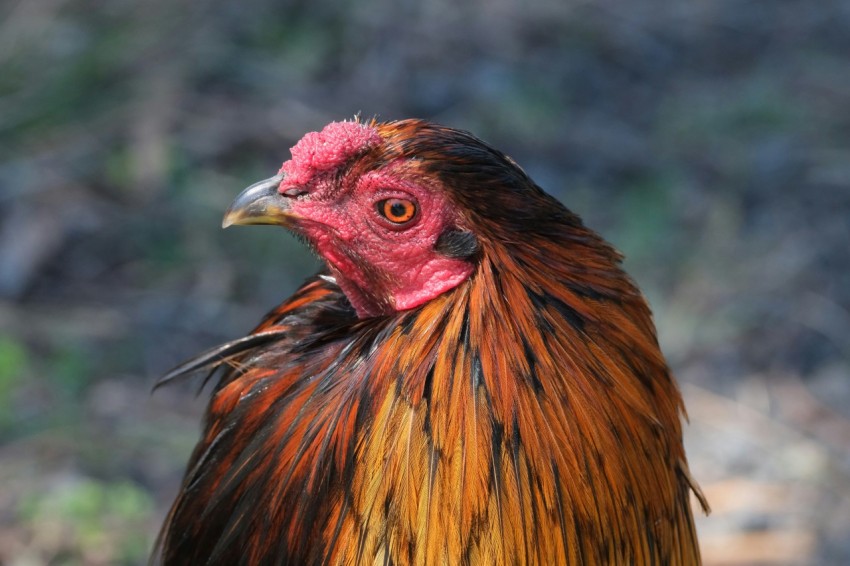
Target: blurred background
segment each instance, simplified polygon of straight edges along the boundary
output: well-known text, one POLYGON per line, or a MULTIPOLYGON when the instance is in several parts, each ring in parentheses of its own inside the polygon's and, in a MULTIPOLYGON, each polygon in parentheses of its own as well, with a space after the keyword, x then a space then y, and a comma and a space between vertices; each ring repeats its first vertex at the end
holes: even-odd
POLYGON ((207 391, 197 395, 197 383, 150 391, 158 375, 200 350, 243 334, 318 267, 316 261, 284 231, 267 227, 220 230, 221 213, 242 188, 275 172, 301 134, 356 113, 387 119, 417 116, 469 130, 511 155, 540 183, 628 255, 626 264, 653 304, 663 349, 682 385, 691 418, 686 439, 692 469, 715 509, 699 526, 706 564, 849 564, 850 549, 850 2, 836 0, 536 1, 527 6, 512 0, 370 0, 334 4, 310 0, 184 1, 7 0, 0 5, 0 565, 143 564, 199 432, 207 391))

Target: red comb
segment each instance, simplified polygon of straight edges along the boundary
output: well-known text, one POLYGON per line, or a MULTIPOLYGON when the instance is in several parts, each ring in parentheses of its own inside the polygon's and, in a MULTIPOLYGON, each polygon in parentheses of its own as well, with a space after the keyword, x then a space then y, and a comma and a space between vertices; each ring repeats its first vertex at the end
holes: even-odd
POLYGON ((308 132, 291 150, 291 159, 283 163, 279 173, 285 174, 285 185, 307 183, 316 173, 338 167, 356 155, 379 143, 382 139, 374 128, 355 122, 331 122, 319 132, 308 132))

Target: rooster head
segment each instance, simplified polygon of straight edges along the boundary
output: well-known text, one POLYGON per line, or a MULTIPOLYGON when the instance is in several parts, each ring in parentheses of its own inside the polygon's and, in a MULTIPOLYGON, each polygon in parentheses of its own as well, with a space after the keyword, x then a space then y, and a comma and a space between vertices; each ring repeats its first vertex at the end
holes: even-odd
POLYGON ((382 124, 353 122, 332 122, 319 132, 307 133, 291 150, 291 159, 285 162, 276 176, 250 186, 239 195, 225 214, 223 225, 271 224, 284 226, 306 241, 325 261, 332 275, 361 318, 385 315, 416 307, 456 287, 472 275, 479 242, 469 218, 452 198, 440 177, 424 165, 440 158, 405 145, 406 129, 431 126, 425 122, 411 121, 382 124))

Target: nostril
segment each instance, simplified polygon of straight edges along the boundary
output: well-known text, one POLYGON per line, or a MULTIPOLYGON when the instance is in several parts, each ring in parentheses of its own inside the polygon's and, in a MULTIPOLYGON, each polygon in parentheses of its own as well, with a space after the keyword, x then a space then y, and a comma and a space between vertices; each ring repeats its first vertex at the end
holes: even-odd
POLYGON ((307 193, 307 191, 300 187, 291 187, 281 192, 282 195, 289 197, 297 197, 307 193))

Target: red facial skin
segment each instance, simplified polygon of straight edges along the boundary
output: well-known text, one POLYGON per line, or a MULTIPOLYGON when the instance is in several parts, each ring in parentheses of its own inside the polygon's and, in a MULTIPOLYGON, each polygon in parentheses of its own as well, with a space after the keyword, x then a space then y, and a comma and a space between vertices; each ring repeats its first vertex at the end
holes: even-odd
POLYGON ((364 173, 346 172, 345 164, 382 141, 376 130, 364 125, 350 122, 331 123, 322 132, 307 134, 292 150, 292 159, 283 164, 281 171, 286 175, 279 188, 281 194, 291 197, 290 206, 295 231, 306 237, 325 261, 360 318, 380 316, 416 307, 453 288, 468 278, 474 268, 466 259, 445 257, 434 249, 441 233, 459 226, 460 220, 452 205, 445 197, 446 191, 417 184, 411 171, 416 165, 404 161, 391 163, 364 173), (398 225, 380 214, 378 203, 391 198, 403 199, 414 203, 417 211, 412 219, 398 225))

